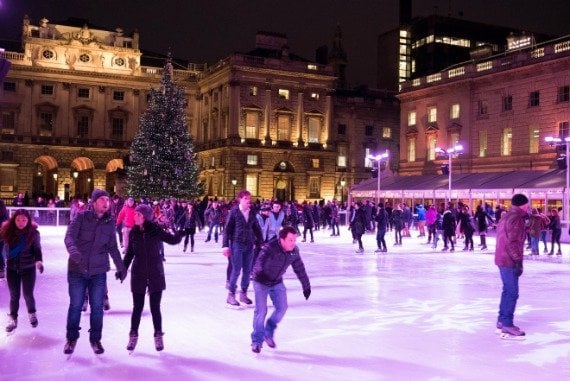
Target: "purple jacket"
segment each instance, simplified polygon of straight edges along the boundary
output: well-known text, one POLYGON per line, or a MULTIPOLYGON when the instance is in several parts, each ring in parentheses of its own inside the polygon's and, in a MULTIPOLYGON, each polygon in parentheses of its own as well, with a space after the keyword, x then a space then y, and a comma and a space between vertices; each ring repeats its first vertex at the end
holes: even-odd
POLYGON ((524 250, 524 245, 526 237, 525 224, 525 219, 529 214, 516 206, 511 206, 510 210, 502 215, 497 230, 495 260, 495 264, 500 267, 507 267, 511 268, 515 267, 515 263, 522 263, 524 250))

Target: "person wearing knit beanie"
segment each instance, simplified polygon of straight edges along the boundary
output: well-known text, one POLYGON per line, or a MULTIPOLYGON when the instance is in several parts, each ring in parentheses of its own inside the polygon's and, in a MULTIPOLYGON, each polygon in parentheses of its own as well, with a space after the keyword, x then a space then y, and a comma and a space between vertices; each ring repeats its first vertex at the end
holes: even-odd
POLYGON ((511 201, 512 205, 517 206, 521 206, 529 203, 529 201, 527 197, 523 194, 519 194, 516 194, 513 196, 511 201))

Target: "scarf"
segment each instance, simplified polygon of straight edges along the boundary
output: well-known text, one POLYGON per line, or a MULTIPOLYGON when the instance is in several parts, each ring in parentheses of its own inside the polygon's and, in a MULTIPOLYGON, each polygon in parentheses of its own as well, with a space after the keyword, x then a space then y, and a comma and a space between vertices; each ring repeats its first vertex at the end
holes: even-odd
POLYGON ((8 259, 13 259, 17 257, 20 253, 24 247, 26 239, 26 235, 22 235, 19 242, 14 248, 10 248, 9 251, 8 259))

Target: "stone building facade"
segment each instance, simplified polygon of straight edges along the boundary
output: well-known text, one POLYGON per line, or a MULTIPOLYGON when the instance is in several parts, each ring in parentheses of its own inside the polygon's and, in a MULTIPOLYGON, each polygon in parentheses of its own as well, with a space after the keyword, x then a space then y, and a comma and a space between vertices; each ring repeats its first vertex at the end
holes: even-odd
POLYGON ((551 145, 544 140, 546 136, 570 137, 570 36, 556 40, 457 65, 447 70, 404 83, 398 97, 401 103, 400 126, 400 175, 413 175, 441 173, 441 167, 448 159, 437 154, 436 147, 446 149, 460 143, 464 148, 463 154, 453 159, 453 171, 457 173, 488 172, 502 172, 517 170, 543 170, 556 168, 556 159, 565 148, 551 145))

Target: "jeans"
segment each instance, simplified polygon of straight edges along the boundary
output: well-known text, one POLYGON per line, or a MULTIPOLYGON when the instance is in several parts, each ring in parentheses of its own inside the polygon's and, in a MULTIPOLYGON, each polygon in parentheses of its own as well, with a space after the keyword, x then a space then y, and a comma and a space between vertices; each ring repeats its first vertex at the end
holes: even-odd
POLYGON ((543 242, 544 246, 544 250, 547 251, 547 241, 546 239, 547 235, 547 231, 542 229, 540 237, 541 242, 543 242))
POLYGON ((242 273, 241 282, 241 288, 243 291, 247 291, 250 281, 250 276, 252 268, 253 254, 253 244, 244 244, 237 242, 233 242, 231 245, 231 254, 230 256, 232 268, 228 288, 231 293, 235 293, 237 286, 237 280, 241 272, 242 273))
POLYGON ((66 336, 67 340, 77 340, 79 337, 80 324, 82 308, 84 302, 86 289, 88 290, 90 307, 90 322, 89 339, 91 343, 101 341, 103 322, 103 305, 106 286, 106 273, 88 276, 78 273, 69 272, 68 275, 68 289, 70 300, 67 317, 66 336))
POLYGON ((504 327, 512 327, 514 324, 514 313, 519 295, 519 288, 518 284, 519 280, 518 270, 516 268, 504 267, 499 267, 499 270, 503 286, 500 302, 498 320, 504 327))
POLYGON ((255 281, 254 280, 253 285, 255 296, 255 305, 253 323, 253 331, 251 335, 252 343, 257 344, 262 344, 265 337, 273 338, 275 329, 283 318, 288 307, 286 290, 283 281, 273 286, 267 286, 255 281), (274 306, 274 310, 266 323, 265 319, 267 314, 267 298, 268 294, 274 306))
POLYGON ((538 254, 539 250, 539 237, 537 237, 531 236, 531 245, 532 253, 534 254, 538 254))
POLYGON ((6 277, 10 294, 10 315, 15 320, 18 316, 20 293, 21 289, 23 291, 24 299, 27 307, 28 313, 36 313, 36 307, 33 293, 36 279, 36 268, 32 267, 21 271, 12 270, 8 268, 6 273, 6 277))
POLYGON ((214 238, 216 243, 218 240, 218 236, 220 225, 217 223, 212 222, 209 226, 209 230, 207 236, 207 240, 208 242, 211 238, 212 229, 214 232, 214 238))
MULTIPOLYGON (((149 300, 151 313, 152 317, 153 325, 155 333, 162 332, 162 319, 160 307, 162 294, 162 291, 156 291, 158 292, 149 293, 149 300)), ((140 322, 145 300, 145 293, 133 293, 133 309, 131 317, 131 332, 138 333, 140 322)))
POLYGON ((385 240, 385 236, 386 230, 384 229, 378 229, 377 232, 376 241, 377 239, 377 245, 378 249, 382 249, 387 250, 387 248, 385 240))
POLYGON ((337 222, 336 218, 331 218, 330 221, 330 226, 332 230, 332 235, 340 235, 338 220, 337 222))

